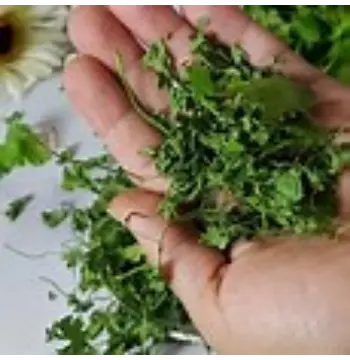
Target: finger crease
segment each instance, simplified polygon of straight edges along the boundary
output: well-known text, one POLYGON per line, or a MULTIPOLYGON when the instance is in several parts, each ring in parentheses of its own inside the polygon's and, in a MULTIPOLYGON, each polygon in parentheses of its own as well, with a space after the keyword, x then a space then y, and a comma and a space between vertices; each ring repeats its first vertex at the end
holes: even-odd
POLYGON ((225 277, 225 275, 229 265, 230 265, 226 260, 222 260, 213 270, 209 277, 208 278, 208 285, 213 284, 214 290, 214 294, 219 295, 221 291, 223 281, 225 277))
POLYGON ((169 48, 174 55, 175 60, 177 66, 180 66, 183 62, 187 62, 190 56, 190 40, 194 33, 194 31, 189 24, 185 22, 181 22, 179 26, 167 36, 167 43, 169 48))
POLYGON ((241 30, 237 35, 237 37, 236 37, 234 42, 237 44, 242 46, 243 48, 245 41, 244 40, 247 35, 250 31, 252 27, 253 24, 251 20, 247 18, 246 21, 245 25, 241 27, 243 28, 241 30))
MULTIPOLYGON (((131 121, 133 116, 135 116, 135 112, 133 108, 129 108, 125 113, 124 115, 120 116, 118 120, 114 121, 112 125, 107 129, 106 128, 106 132, 104 135, 102 134, 104 141, 108 147, 112 144, 115 143, 116 133, 117 133, 120 126, 124 126, 123 125, 124 122, 131 121)), ((143 158, 149 161, 145 161, 144 165, 139 167, 139 173, 142 173, 143 170, 149 170, 150 163, 151 165, 152 163, 152 159, 145 156, 143 158)), ((125 164, 121 164, 123 168, 127 171, 128 171, 132 172, 132 170, 127 168, 125 164)), ((137 155, 142 156, 141 152, 140 154, 141 148, 137 155)))
POLYGON ((139 175, 129 170, 125 170, 126 173, 131 179, 135 181, 140 185, 142 185, 148 182, 160 179, 163 177, 159 174, 157 174, 153 176, 148 177, 139 175))
POLYGON ((130 223, 133 217, 137 216, 146 219, 150 217, 150 216, 140 213, 142 212, 134 211, 134 210, 129 212, 122 217, 120 221, 125 227, 129 228, 130 223))
POLYGON ((119 116, 116 120, 112 122, 110 126, 105 130, 104 135, 103 133, 101 134, 104 138, 107 145, 112 138, 114 140, 115 133, 117 132, 117 128, 121 125, 121 123, 125 121, 129 118, 134 115, 134 111, 133 109, 129 107, 125 112, 125 113, 119 116))

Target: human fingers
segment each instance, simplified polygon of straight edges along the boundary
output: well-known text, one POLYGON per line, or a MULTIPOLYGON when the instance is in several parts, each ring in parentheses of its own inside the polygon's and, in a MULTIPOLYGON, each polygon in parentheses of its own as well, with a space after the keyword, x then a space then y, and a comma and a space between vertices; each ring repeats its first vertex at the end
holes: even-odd
POLYGON ((172 54, 177 65, 180 65, 183 61, 187 61, 190 55, 190 38, 193 34, 194 30, 191 25, 176 12, 173 7, 169 5, 163 6, 149 6, 151 5, 142 6, 138 5, 134 6, 125 6, 111 5, 110 8, 115 15, 132 33, 134 37, 142 40, 146 45, 150 45, 155 42, 162 39, 167 43, 168 48, 172 54))
POLYGON ((138 178, 141 185, 156 191, 164 191, 167 187, 167 182, 159 176, 154 164, 143 152, 145 148, 157 146, 161 141, 161 135, 151 126, 144 121, 134 110, 122 88, 115 80, 114 76, 97 60, 85 55, 77 58, 70 62, 65 71, 64 78, 64 84, 69 96, 79 113, 85 117, 89 124, 104 142, 111 153, 125 170, 138 178))
POLYGON ((276 66, 285 74, 290 77, 311 87, 319 96, 327 90, 331 82, 322 72, 312 66, 306 61, 295 53, 283 42, 270 32, 255 22, 238 6, 227 5, 227 6, 204 5, 194 6, 189 5, 187 6, 182 6, 183 13, 188 22, 193 26, 197 26, 200 20, 204 18, 208 19, 207 33, 215 35, 220 41, 229 45, 238 44, 246 51, 252 64, 259 67, 271 65, 277 59, 276 66))
POLYGON ((157 212, 162 197, 142 190, 135 190, 118 196, 110 205, 110 211, 118 220, 123 222, 131 231, 145 251, 148 257, 153 264, 160 267, 161 272, 168 283, 183 303, 189 313, 197 328, 202 331, 207 341, 218 348, 222 346, 221 342, 228 340, 229 334, 224 335, 222 330, 224 327, 217 300, 217 293, 228 266, 223 255, 219 252, 199 244, 197 236, 184 227, 165 221, 157 212))
POLYGON ((69 22, 69 32, 70 38, 79 53, 93 56, 99 60, 115 74, 115 60, 117 52, 122 56, 125 73, 125 77, 133 90, 142 103, 153 110, 158 111, 165 109, 167 106, 167 98, 164 92, 158 88, 156 76, 152 72, 146 71, 142 65, 142 58, 145 52, 126 27, 104 6, 79 6, 72 11, 69 22))

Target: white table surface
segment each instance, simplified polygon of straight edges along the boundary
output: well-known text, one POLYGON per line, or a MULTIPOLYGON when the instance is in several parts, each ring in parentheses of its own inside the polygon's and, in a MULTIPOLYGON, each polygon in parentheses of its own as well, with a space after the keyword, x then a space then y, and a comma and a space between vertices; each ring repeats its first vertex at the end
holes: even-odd
MULTIPOLYGON (((52 349, 45 343, 45 327, 66 312, 65 301, 61 296, 54 301, 48 301, 49 285, 40 280, 41 275, 55 280, 63 289, 70 289, 73 283, 73 277, 65 268, 58 255, 53 255, 40 259, 27 259, 11 252, 3 244, 7 244, 12 247, 30 254, 38 254, 49 251, 59 251, 61 243, 71 239, 72 235, 67 227, 63 226, 53 231, 45 228, 41 222, 40 213, 43 209, 57 206, 67 198, 72 200, 72 195, 65 194, 58 188, 59 174, 54 165, 49 165, 44 168, 20 170, 4 180, 0 184, 0 340, 0 354, 43 354, 52 353, 52 349), (2 215, 7 203, 17 197, 32 192, 36 194, 35 200, 21 218, 12 224, 2 215)), ((21 102, 0 105, 0 111, 1 115, 12 109, 19 109, 24 110, 29 122, 33 124, 42 123, 52 123, 57 126, 60 139, 63 144, 71 144, 83 139, 85 151, 96 150, 96 143, 85 126, 74 115, 65 96, 60 89, 59 76, 39 85, 21 102)), ((74 194, 73 199, 83 202, 85 195, 74 194)), ((4 126, 0 123, 0 131, 3 135, 4 126)))
MULTIPOLYGON (((54 354, 53 348, 45 343, 45 328, 55 320, 67 312, 64 297, 59 297, 53 301, 48 300, 48 291, 52 288, 40 279, 41 275, 50 278, 64 289, 69 290, 74 284, 73 275, 65 268, 58 255, 52 255, 37 259, 28 259, 11 252, 6 245, 29 254, 40 254, 48 252, 59 252, 61 245, 73 238, 70 229, 64 225, 54 231, 44 227, 41 221, 40 214, 42 210, 55 207, 65 200, 80 202, 89 201, 85 194, 66 194, 59 189, 59 173, 52 163, 44 168, 20 170, 0 182, 0 290, 0 355, 9 354, 54 354), (10 223, 3 214, 7 203, 15 198, 32 192, 36 194, 35 200, 20 219, 14 223, 10 223)), ((0 103, 0 116, 13 109, 24 110, 28 120, 31 124, 54 123, 58 131, 60 145, 64 146, 79 143, 82 154, 92 154, 99 150, 100 146, 84 123, 75 115, 65 95, 60 89, 60 80, 59 76, 40 84, 22 101, 10 104, 0 103)), ((181 353, 200 353, 199 348, 189 348, 181 353)), ((0 122, 0 139, 4 132, 4 125, 0 122)), ((174 348, 171 353, 178 352, 174 348)))

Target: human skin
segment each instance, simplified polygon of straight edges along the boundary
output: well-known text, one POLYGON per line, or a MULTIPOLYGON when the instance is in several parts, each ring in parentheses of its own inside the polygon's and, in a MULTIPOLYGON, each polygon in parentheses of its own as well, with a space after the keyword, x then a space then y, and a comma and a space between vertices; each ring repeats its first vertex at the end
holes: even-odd
MULTIPOLYGON (((253 243, 242 242, 233 247, 229 259, 219 252, 200 245, 196 234, 175 224, 167 224, 156 212, 168 182, 157 174, 154 164, 141 154, 141 149, 161 143, 161 136, 135 113, 114 76, 114 56, 117 51, 123 55, 128 80, 138 97, 148 106, 156 110, 167 108, 167 97, 156 85, 155 75, 143 70, 140 61, 144 50, 138 43, 149 44, 161 38, 167 38, 169 47, 177 63, 189 57, 188 40, 200 18, 204 15, 210 18, 208 31, 215 34, 223 43, 239 43, 247 53, 252 64, 256 66, 267 66, 276 55, 282 60, 280 69, 284 74, 309 87, 315 94, 317 101, 313 111, 313 119, 323 127, 346 126, 350 119, 350 89, 327 77, 296 55, 274 36, 256 24, 236 6, 182 6, 182 17, 169 6, 79 6, 72 11, 69 23, 69 33, 79 55, 67 65, 64 76, 65 88, 76 109, 86 118, 89 124, 105 143, 111 153, 131 175, 140 188, 115 198, 110 206, 110 212, 129 227, 145 250, 151 262, 156 263, 160 260, 166 280, 183 303, 195 325, 206 340, 220 354, 350 354, 350 242, 346 230, 336 240, 328 238, 302 239, 291 238, 279 239, 262 239, 253 243), (161 259, 159 259, 159 235, 163 233, 161 259)), ((339 217, 345 221, 350 215, 350 175, 345 171, 339 182, 339 217)))

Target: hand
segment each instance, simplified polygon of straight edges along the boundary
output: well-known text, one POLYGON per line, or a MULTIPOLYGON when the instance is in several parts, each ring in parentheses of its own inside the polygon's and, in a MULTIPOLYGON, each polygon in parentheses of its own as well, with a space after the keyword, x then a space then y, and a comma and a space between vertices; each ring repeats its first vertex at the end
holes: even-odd
MULTIPOLYGON (((350 90, 330 79, 296 55, 271 34, 254 23, 236 6, 183 6, 183 18, 169 6, 85 6, 74 9, 69 26, 70 35, 80 55, 68 65, 64 77, 65 87, 76 107, 105 142, 111 152, 140 185, 140 189, 120 196, 111 203, 111 212, 120 220, 124 220, 146 251, 151 261, 157 264, 160 234, 165 234, 162 241, 161 264, 169 284, 182 301, 194 323, 207 341, 220 353, 235 354, 285 354, 300 353, 341 354, 350 353, 350 243, 346 235, 340 242, 317 238, 304 241, 292 239, 267 239, 263 243, 239 243, 232 249, 230 261, 219 252, 205 248, 197 243, 196 235, 174 224, 167 224, 155 211, 168 183, 157 175, 155 167, 140 151, 146 147, 157 145, 161 140, 160 135, 136 114, 114 78, 114 56, 116 52, 122 53, 125 62, 128 80, 140 99, 147 105, 157 110, 167 108, 167 97, 157 88, 154 74, 142 71, 140 60, 144 50, 138 43, 149 44, 161 38, 168 38, 168 45, 178 63, 188 55, 188 38, 199 18, 205 15, 211 19, 208 31, 215 33, 222 42, 240 44, 248 54, 252 63, 257 66, 265 66, 277 55, 283 58, 282 72, 307 86, 316 94, 318 100, 313 117, 323 126, 344 126, 350 118, 350 90)), ((350 214, 350 175, 344 173, 339 185, 340 213, 343 218, 350 214)))

